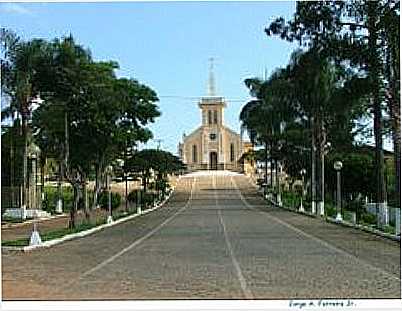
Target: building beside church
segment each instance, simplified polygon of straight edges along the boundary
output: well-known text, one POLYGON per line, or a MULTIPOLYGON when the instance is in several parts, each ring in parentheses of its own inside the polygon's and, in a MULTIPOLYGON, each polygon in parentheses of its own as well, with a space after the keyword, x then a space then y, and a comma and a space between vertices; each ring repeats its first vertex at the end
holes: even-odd
POLYGON ((224 98, 216 95, 213 71, 213 65, 211 61, 208 85, 208 95, 201 98, 198 104, 201 114, 201 125, 188 135, 183 134, 183 140, 178 146, 178 154, 182 161, 186 164, 189 171, 202 170, 229 170, 241 172, 246 171, 245 166, 247 166, 242 157, 243 153, 253 148, 250 142, 243 142, 241 135, 224 125, 224 110, 227 104, 224 98))

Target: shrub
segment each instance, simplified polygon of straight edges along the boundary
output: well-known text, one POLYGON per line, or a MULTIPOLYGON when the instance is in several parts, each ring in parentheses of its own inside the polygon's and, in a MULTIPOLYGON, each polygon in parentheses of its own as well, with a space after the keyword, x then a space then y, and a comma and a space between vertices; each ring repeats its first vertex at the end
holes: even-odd
MULTIPOLYGON (((44 188, 44 199, 42 203, 42 208, 46 211, 54 214, 56 206, 58 197, 58 187, 46 186, 44 188)), ((71 187, 64 187, 63 186, 62 191, 63 211, 67 212, 70 211, 73 205, 73 198, 74 196, 73 191, 71 187)))
MULTIPOLYGON (((44 186, 44 199, 42 202, 42 209, 46 211, 51 213, 55 213, 56 206, 58 197, 58 188, 53 186, 44 186)), ((74 196, 73 189, 69 186, 67 187, 63 186, 62 189, 63 212, 69 212, 72 208, 74 201, 74 196)), ((88 197, 88 201, 91 205, 93 198, 93 191, 87 189, 88 197)), ((80 208, 80 205, 77 207, 80 208)))
MULTIPOLYGON (((108 205, 109 199, 109 195, 108 191, 104 191, 100 194, 99 199, 99 205, 103 208, 107 209, 109 207, 108 205)), ((121 195, 118 193, 111 192, 111 205, 112 209, 115 209, 120 206, 121 202, 121 195)))
POLYGON ((142 190, 137 190, 137 189, 132 191, 128 194, 127 199, 130 203, 135 203, 137 202, 137 198, 140 194, 138 193, 142 190))
POLYGON ((151 205, 156 201, 157 197, 157 193, 151 192, 144 193, 142 190, 137 189, 132 191, 128 194, 128 201, 133 203, 137 202, 137 197, 141 198, 141 205, 144 206, 151 205))
POLYGON ((371 214, 367 213, 366 213, 362 215, 362 218, 361 218, 364 223, 371 224, 377 224, 377 219, 376 215, 371 214))
POLYGON ((143 206, 148 206, 153 205, 156 199, 156 194, 151 192, 146 192, 148 193, 143 194, 142 200, 143 206))
POLYGON ((294 208, 298 206, 300 203, 300 196, 293 192, 283 192, 282 195, 282 200, 285 206, 288 207, 294 208))
POLYGON ((332 217, 336 216, 336 207, 333 206, 327 203, 325 205, 325 212, 327 217, 332 217))
POLYGON ((166 190, 170 188, 170 186, 167 180, 163 179, 156 181, 156 185, 155 185, 158 190, 162 191, 162 193, 166 193, 166 190))
POLYGON ((384 225, 383 231, 386 233, 395 234, 395 229, 394 227, 390 225, 386 225, 385 227, 384 225))
POLYGON ((363 213, 362 212, 364 208, 363 202, 362 202, 359 200, 353 200, 351 201, 350 201, 346 204, 345 209, 359 213, 363 213))

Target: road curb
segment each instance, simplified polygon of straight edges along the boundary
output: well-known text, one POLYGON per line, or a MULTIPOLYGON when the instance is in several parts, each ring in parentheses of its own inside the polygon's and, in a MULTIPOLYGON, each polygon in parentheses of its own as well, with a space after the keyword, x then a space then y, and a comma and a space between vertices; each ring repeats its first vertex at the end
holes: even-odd
POLYGON ((104 229, 130 220, 140 216, 145 215, 158 209, 162 207, 170 198, 174 192, 175 188, 176 187, 172 187, 170 192, 166 198, 163 201, 151 208, 143 211, 139 214, 135 214, 124 217, 112 222, 113 223, 108 223, 86 230, 71 234, 66 235, 58 239, 49 240, 44 242, 39 245, 26 246, 22 247, 2 246, 2 252, 27 252, 39 249, 52 247, 53 246, 71 240, 87 236, 94 233, 104 229))
POLYGON ((397 236, 383 232, 379 230, 373 229, 363 225, 355 224, 350 223, 345 221, 338 221, 332 218, 328 217, 318 217, 315 215, 309 213, 296 210, 288 208, 283 206, 281 207, 273 203, 272 204, 274 205, 281 208, 286 210, 292 212, 313 218, 328 222, 329 223, 340 225, 369 233, 376 235, 393 240, 394 241, 400 242, 401 241, 399 236, 397 236))
MULTIPOLYGON (((357 224, 353 224, 345 221, 337 221, 329 217, 318 217, 315 215, 307 212, 303 212, 298 210, 289 208, 282 205, 281 206, 270 200, 264 199, 272 205, 276 207, 281 208, 290 212, 304 215, 312 218, 319 219, 331 223, 341 225, 352 228, 372 234, 380 236, 401 243, 401 237, 380 231, 380 230, 370 228, 366 226, 357 224)), ((249 177, 250 183, 257 189, 261 189, 257 185, 253 184, 251 178, 249 177)))
POLYGON ((345 221, 338 221, 332 218, 328 217, 324 219, 328 222, 341 225, 343 226, 352 228, 370 233, 399 242, 401 242, 401 240, 400 236, 398 236, 383 232, 379 230, 368 227, 363 225, 355 224, 345 221))

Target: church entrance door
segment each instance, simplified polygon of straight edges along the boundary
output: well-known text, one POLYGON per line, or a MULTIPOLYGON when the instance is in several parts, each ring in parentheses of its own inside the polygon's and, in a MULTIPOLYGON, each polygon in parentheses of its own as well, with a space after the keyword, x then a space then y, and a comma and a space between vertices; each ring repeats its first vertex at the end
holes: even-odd
POLYGON ((210 157, 209 161, 210 165, 210 170, 217 170, 217 152, 210 152, 210 157))

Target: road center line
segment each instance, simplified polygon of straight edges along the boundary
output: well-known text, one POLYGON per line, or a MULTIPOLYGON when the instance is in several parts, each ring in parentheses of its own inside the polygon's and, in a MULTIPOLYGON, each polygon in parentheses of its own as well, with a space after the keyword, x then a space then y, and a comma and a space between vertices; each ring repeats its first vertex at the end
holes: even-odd
POLYGON ((175 217, 186 209, 189 205, 191 201, 193 196, 193 192, 196 179, 197 178, 193 178, 193 182, 191 188, 190 195, 185 205, 176 212, 171 216, 159 225, 142 237, 135 241, 127 247, 122 250, 84 273, 79 277, 82 278, 93 273, 110 263, 122 255, 140 244, 147 239, 153 235, 168 223, 175 217))
POLYGON ((273 220, 294 231, 297 233, 315 241, 316 242, 330 249, 347 257, 352 258, 356 260, 360 263, 372 269, 382 273, 386 275, 390 278, 398 281, 402 280, 395 275, 375 266, 374 266, 367 262, 337 247, 332 245, 327 242, 322 240, 299 229, 289 224, 274 216, 268 214, 264 212, 257 209, 246 201, 243 195, 239 189, 235 181, 231 179, 232 183, 234 184, 242 202, 249 208, 253 210, 257 211, 262 214, 266 217, 273 220))
POLYGON ((247 286, 247 284, 239 264, 234 254, 234 252, 231 243, 229 239, 224 221, 221 213, 221 209, 219 208, 217 195, 216 190, 216 186, 215 173, 213 176, 213 186, 214 192, 215 204, 218 210, 218 214, 220 223, 223 229, 224 236, 227 248, 229 251, 232 263, 236 271, 237 277, 241 287, 243 293, 246 299, 254 299, 252 292, 251 292, 247 286))

